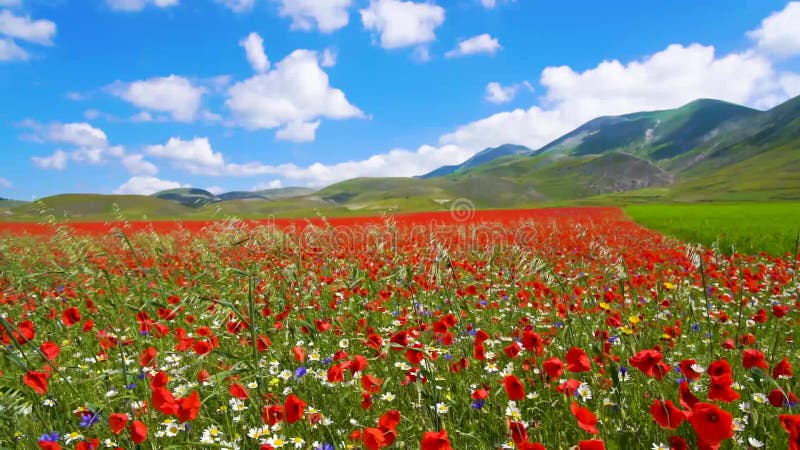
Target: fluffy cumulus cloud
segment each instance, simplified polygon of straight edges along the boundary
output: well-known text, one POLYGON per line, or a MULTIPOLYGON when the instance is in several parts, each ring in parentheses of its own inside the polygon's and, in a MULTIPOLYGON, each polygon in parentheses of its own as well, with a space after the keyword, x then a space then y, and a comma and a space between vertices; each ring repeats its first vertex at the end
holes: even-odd
POLYGON ((29 129, 31 133, 23 136, 23 138, 42 143, 50 143, 61 144, 68 148, 68 151, 61 148, 57 149, 51 156, 35 156, 30 159, 38 168, 53 170, 63 170, 67 168, 69 161, 91 164, 103 164, 109 161, 116 161, 130 173, 134 175, 144 174, 153 176, 157 171, 157 167, 144 159, 142 154, 127 154, 124 147, 117 145, 110 145, 106 133, 102 130, 84 122, 78 123, 63 123, 55 122, 47 124, 41 124, 30 120, 22 122, 22 126, 29 129))
POLYGON ((120 162, 127 171, 133 175, 144 175, 151 176, 157 174, 158 170, 155 165, 145 160, 143 154, 132 154, 123 156, 120 160, 120 162))
POLYGON ((171 75, 166 77, 157 77, 128 83, 118 82, 110 86, 111 93, 127 101, 137 107, 152 111, 169 113, 174 120, 181 122, 193 122, 198 116, 202 103, 202 98, 206 91, 205 87, 195 86, 189 79, 175 75, 171 75))
POLYGON ((487 54, 494 54, 502 48, 498 40, 485 33, 460 41, 454 50, 448 51, 445 55, 446 57, 451 58, 482 53, 487 54))
POLYGON ((519 89, 519 85, 504 86, 497 82, 491 82, 487 84, 485 91, 485 100, 492 103, 499 104, 510 102, 514 99, 519 89))
POLYGON ((179 0, 105 0, 106 4, 113 10, 131 12, 137 12, 143 10, 147 5, 152 5, 159 8, 166 8, 176 6, 179 4, 179 0))
POLYGON ((271 129, 280 128, 277 138, 282 139, 309 141, 313 140, 318 118, 341 119, 364 117, 363 112, 349 102, 341 90, 331 87, 328 76, 321 68, 318 53, 307 50, 296 50, 277 64, 273 70, 255 76, 233 85, 228 91, 228 97, 225 104, 240 125, 249 129, 271 129))
POLYGON ((114 190, 114 194, 127 195, 150 195, 163 190, 190 187, 190 185, 172 181, 164 180, 151 176, 133 176, 125 183, 114 190))
POLYGON ((0 34, 4 35, 10 38, 17 39, 41 45, 52 45, 56 32, 56 24, 52 21, 43 19, 35 20, 28 16, 18 16, 8 10, 4 10, 0 12, 0 34))
POLYGON ((433 3, 395 0, 370 0, 369 6, 360 11, 363 27, 379 35, 380 45, 387 49, 400 48, 428 43, 436 40, 435 30, 445 21, 445 9, 433 3))
POLYGON ((0 187, 2 188, 9 189, 13 187, 13 184, 8 179, 1 177, 0 178, 0 187))
POLYGON ((517 0, 478 0, 478 1, 484 8, 491 9, 495 8, 499 3, 504 3, 516 1, 517 0))
POLYGON ((255 0, 217 0, 218 3, 220 3, 234 12, 239 13, 251 11, 255 3, 255 0))
POLYGON ((11 39, 0 39, 0 62, 15 61, 24 61, 30 58, 29 53, 19 46, 11 39))
POLYGON ((756 41, 758 48, 770 54, 780 57, 788 57, 800 54, 800 2, 794 1, 788 3, 784 9, 778 12, 772 14, 763 20, 759 28, 749 32, 748 36, 756 41))
POLYGON ((537 148, 591 119, 605 115, 618 115, 637 111, 675 108, 699 98, 712 98, 756 106, 771 106, 799 92, 792 92, 794 84, 789 76, 782 84, 781 77, 768 59, 752 51, 717 56, 714 47, 695 44, 687 46, 672 45, 659 52, 639 60, 625 64, 617 60, 605 61, 590 69, 580 72, 567 66, 549 67, 542 71, 540 83, 546 90, 538 106, 499 113, 460 127, 440 139, 441 144, 453 144, 474 149, 514 142, 537 148))
POLYGON ((308 31, 316 28, 325 33, 329 33, 344 27, 349 23, 349 10, 353 2, 352 0, 279 0, 280 4, 279 13, 281 17, 290 17, 292 20, 291 29, 308 31))
POLYGON ((263 40, 260 35, 252 31, 247 37, 240 41, 240 46, 244 48, 247 59, 254 71, 258 73, 264 73, 269 69, 270 63, 264 49, 263 40))
POLYGON ((272 189, 277 189, 282 187, 282 183, 281 180, 275 179, 276 180, 271 180, 267 182, 255 184, 251 189, 252 191, 256 191, 272 189))
POLYGON ((35 165, 40 168, 50 170, 63 170, 67 167, 67 163, 69 159, 69 154, 68 154, 62 150, 58 149, 52 155, 44 157, 33 156, 32 160, 35 165))
POLYGON ((222 153, 213 149, 209 140, 204 137, 185 140, 178 138, 170 138, 166 144, 148 146, 146 151, 149 155, 170 161, 175 168, 194 175, 229 177, 279 176, 296 184, 311 186, 323 186, 350 178, 364 176, 413 176, 425 173, 446 164, 461 163, 473 155, 475 151, 452 145, 438 147, 423 145, 415 151, 403 149, 394 149, 387 152, 373 155, 363 160, 356 160, 327 165, 319 162, 303 167, 292 164, 271 165, 258 162, 236 163, 228 161, 222 153))

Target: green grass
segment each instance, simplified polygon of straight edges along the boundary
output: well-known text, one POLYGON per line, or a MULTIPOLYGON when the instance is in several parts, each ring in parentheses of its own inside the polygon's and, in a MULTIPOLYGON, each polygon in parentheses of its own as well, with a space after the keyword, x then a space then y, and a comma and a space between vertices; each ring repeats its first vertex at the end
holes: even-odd
POLYGON ((800 203, 781 203, 688 204, 631 205, 625 208, 625 212, 633 219, 644 226, 687 241, 710 245, 718 241, 722 251, 728 253, 733 249, 738 252, 749 254, 764 252, 775 255, 795 254, 798 234, 800 230, 800 203))

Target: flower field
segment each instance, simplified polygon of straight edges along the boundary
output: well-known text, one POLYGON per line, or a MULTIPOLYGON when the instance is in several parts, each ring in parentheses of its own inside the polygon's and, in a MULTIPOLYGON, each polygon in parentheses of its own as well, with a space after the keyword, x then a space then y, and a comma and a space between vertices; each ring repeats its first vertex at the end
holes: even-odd
POLYGON ((800 414, 796 405, 800 287, 796 257, 733 255, 676 241, 631 222, 616 208, 566 208, 542 210, 413 214, 379 218, 167 223, 129 223, 54 225, 0 224, 0 448, 17 449, 424 449, 729 449, 733 448, 800 449, 800 414))

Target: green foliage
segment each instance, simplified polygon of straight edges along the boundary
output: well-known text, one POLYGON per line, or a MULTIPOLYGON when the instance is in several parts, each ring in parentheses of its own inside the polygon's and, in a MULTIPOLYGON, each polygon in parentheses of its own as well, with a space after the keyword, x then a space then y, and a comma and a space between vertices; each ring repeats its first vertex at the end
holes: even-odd
POLYGON ((720 250, 727 253, 734 251, 747 254, 766 252, 773 255, 795 255, 797 237, 800 230, 800 203, 738 203, 736 204, 679 204, 638 205, 626 207, 625 212, 636 221, 647 227, 687 241, 711 245, 718 241, 720 250))

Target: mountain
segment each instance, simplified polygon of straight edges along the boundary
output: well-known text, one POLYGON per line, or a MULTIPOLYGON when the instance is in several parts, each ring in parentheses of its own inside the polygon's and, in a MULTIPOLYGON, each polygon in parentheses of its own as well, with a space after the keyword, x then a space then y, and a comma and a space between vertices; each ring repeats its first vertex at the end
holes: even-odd
POLYGON ((219 202, 220 198, 212 193, 202 189, 192 188, 177 188, 158 192, 152 195, 152 197, 166 200, 170 200, 186 206, 195 207, 203 206, 209 203, 219 202))
POLYGON ((478 153, 463 163, 458 165, 454 165, 442 166, 418 178, 425 179, 440 177, 449 175, 473 168, 500 158, 512 155, 523 155, 533 153, 530 148, 520 145, 506 144, 501 146, 493 148, 487 148, 478 153))
POLYGON ((555 152, 570 155, 600 154, 615 151, 621 151, 644 157, 651 160, 664 160, 680 155, 713 139, 719 134, 721 125, 742 119, 747 119, 759 115, 760 111, 734 104, 717 100, 701 99, 676 109, 670 110, 636 113, 611 117, 602 117, 592 120, 541 148, 536 152, 555 152))
POLYGON ((532 207, 547 204, 624 204, 632 202, 667 202, 800 200, 800 96, 766 111, 760 111, 716 100, 698 100, 673 110, 645 112, 593 119, 535 151, 522 146, 506 145, 484 150, 460 165, 444 167, 418 178, 359 178, 343 181, 316 191, 304 188, 288 188, 251 192, 232 192, 216 195, 201 189, 179 189, 160 192, 152 196, 65 195, 50 197, 36 203, 0 208, 2 220, 39 220, 43 204, 58 218, 104 220, 121 215, 127 218, 177 218, 247 217, 374 214, 389 211, 415 211, 446 210, 456 201, 467 199, 478 208, 532 207))
POLYGON ((298 197, 309 195, 315 192, 315 189, 300 187, 287 187, 283 188, 279 188, 256 191, 236 191, 224 193, 218 196, 221 201, 255 199, 266 199, 270 200, 279 199, 298 197))

